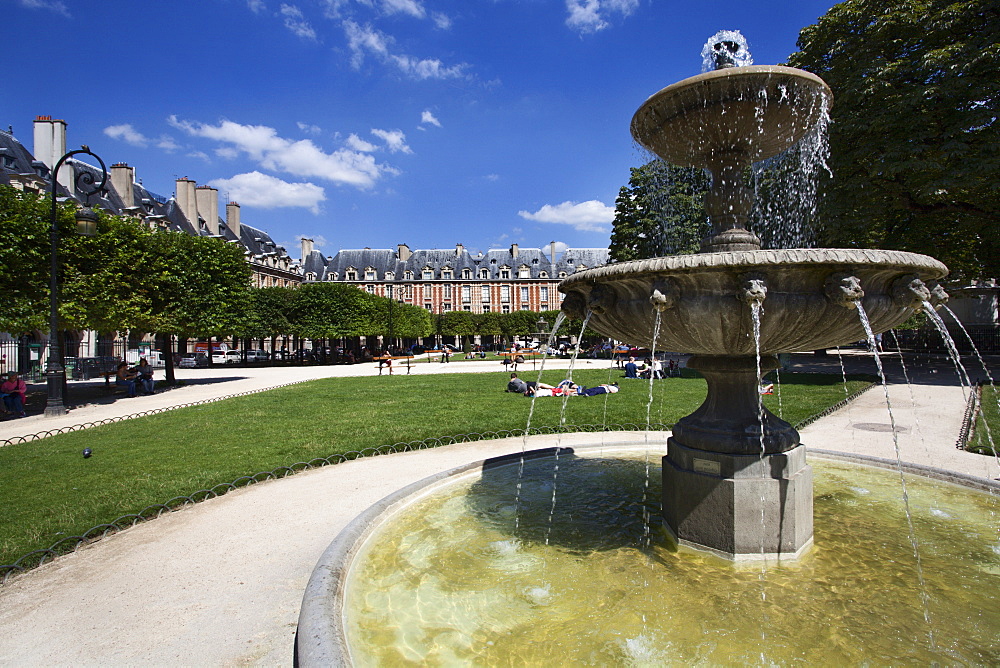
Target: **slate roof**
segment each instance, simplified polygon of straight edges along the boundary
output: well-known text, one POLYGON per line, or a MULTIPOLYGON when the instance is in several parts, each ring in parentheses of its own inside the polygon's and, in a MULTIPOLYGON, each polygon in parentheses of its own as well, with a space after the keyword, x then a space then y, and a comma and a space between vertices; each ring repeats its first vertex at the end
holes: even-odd
POLYGON ((393 272, 395 280, 403 280, 406 271, 411 271, 415 280, 422 280, 422 272, 426 269, 434 270, 434 280, 441 280, 441 271, 450 268, 453 272, 453 280, 462 278, 463 269, 471 269, 473 280, 483 280, 480 275, 482 268, 488 271, 488 280, 500 280, 501 269, 509 269, 512 279, 518 278, 523 267, 527 267, 530 279, 557 278, 561 271, 568 275, 582 268, 592 268, 609 262, 609 250, 600 248, 580 249, 568 249, 553 263, 547 254, 538 248, 518 248, 516 258, 512 249, 492 249, 483 254, 474 255, 463 249, 435 249, 413 250, 407 260, 400 260, 397 251, 389 249, 367 249, 343 249, 327 261, 315 250, 306 259, 304 271, 316 273, 316 280, 326 280, 328 275, 336 274, 337 280, 344 280, 346 271, 352 268, 358 271, 360 280, 365 270, 371 268, 377 272, 377 280, 385 280, 386 272, 393 272))

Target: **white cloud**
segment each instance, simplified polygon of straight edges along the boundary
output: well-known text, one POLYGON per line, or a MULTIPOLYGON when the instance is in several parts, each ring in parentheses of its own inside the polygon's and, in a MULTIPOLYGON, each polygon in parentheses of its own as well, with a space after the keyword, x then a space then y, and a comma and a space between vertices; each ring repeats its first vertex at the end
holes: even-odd
POLYGON ((349 0, 321 0, 320 4, 323 8, 325 17, 331 19, 337 19, 341 18, 341 9, 349 4, 349 0))
POLYGON ((181 147, 173 138, 167 135, 161 135, 156 144, 157 147, 167 152, 172 152, 180 149, 181 147))
POLYGON ((380 138, 385 142, 389 151, 393 153, 400 152, 411 155, 412 151, 405 141, 405 134, 399 130, 395 130, 389 131, 377 129, 372 129, 371 133, 380 138))
POLYGON ((537 211, 533 213, 522 210, 517 213, 523 218, 539 222, 569 225, 579 231, 607 233, 611 231, 609 225, 613 222, 615 215, 615 207, 610 207, 597 200, 591 200, 579 203, 567 201, 557 205, 544 205, 537 211))
POLYGON ((53 11, 67 18, 71 18, 70 13, 65 3, 58 0, 20 0, 20 4, 24 7, 30 9, 43 9, 53 11))
POLYGON ((192 151, 187 154, 186 157, 202 160, 207 163, 211 162, 210 156, 202 151, 192 151))
POLYGON ((309 124, 302 122, 297 122, 297 127, 302 131, 307 134, 318 135, 322 133, 322 128, 316 125, 309 124))
POLYGON ((145 147, 149 144, 150 140, 139 132, 130 124, 121 124, 107 127, 104 130, 104 134, 113 139, 117 139, 125 142, 133 146, 141 147, 145 147))
POLYGON ((382 0, 381 5, 383 12, 387 14, 403 13, 413 17, 423 19, 426 13, 424 7, 416 0, 382 0))
POLYGON ((208 182, 211 186, 228 194, 230 201, 238 201, 242 205, 267 209, 293 207, 305 208, 317 215, 320 211, 320 203, 326 200, 324 188, 311 183, 290 183, 274 177, 255 171, 236 175, 229 179, 218 179, 208 182))
POLYGON ((293 141, 279 136, 274 128, 265 126, 243 125, 225 120, 214 126, 196 122, 181 120, 172 115, 167 122, 193 136, 206 138, 230 145, 234 148, 245 153, 262 167, 269 170, 283 172, 306 178, 319 178, 363 188, 371 187, 384 173, 395 173, 392 168, 376 163, 373 157, 363 152, 341 149, 327 154, 310 140, 293 141))
POLYGON ((266 8, 265 3, 261 0, 247 0, 247 5, 249 10, 254 13, 260 13, 264 12, 266 8))
POLYGON ((606 28, 610 25, 607 19, 610 13, 615 12, 625 17, 629 16, 638 6, 638 0, 566 0, 566 6, 568 13, 566 21, 567 26, 583 34, 597 32, 606 28))
POLYGON ((237 159, 239 155, 239 151, 232 147, 222 147, 215 149, 215 154, 221 158, 228 160, 232 160, 237 159))
POLYGON ((432 112, 428 110, 424 110, 421 115, 421 124, 431 124, 438 127, 442 127, 438 119, 434 116, 432 112))
POLYGON ((484 177, 487 181, 492 182, 497 182, 501 179, 500 175, 494 173, 490 173, 492 174, 489 174, 484 177))
POLYGON ((432 14, 432 18, 437 28, 441 30, 449 30, 452 25, 452 20, 447 16, 443 14, 436 12, 432 14))
POLYGON ((353 150, 369 153, 377 151, 379 147, 372 143, 365 141, 353 133, 347 138, 346 142, 347 146, 353 150))
POLYGON ((316 32, 305 18, 300 9, 294 5, 282 4, 280 7, 280 13, 284 18, 284 23, 285 27, 298 37, 312 41, 316 41, 317 37, 316 32))
POLYGON ((364 61, 366 54, 371 54, 377 57, 381 62, 393 65, 407 76, 417 79, 446 79, 463 77, 466 63, 446 67, 439 59, 418 59, 408 55, 395 54, 390 51, 395 41, 392 37, 373 28, 369 25, 362 26, 353 21, 348 20, 342 23, 348 40, 348 46, 352 54, 351 61, 352 67, 359 69, 364 61))

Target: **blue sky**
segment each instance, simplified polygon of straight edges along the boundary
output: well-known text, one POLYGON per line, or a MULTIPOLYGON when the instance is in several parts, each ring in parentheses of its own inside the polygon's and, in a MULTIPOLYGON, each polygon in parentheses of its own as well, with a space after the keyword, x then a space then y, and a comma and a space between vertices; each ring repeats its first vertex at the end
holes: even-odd
POLYGON ((32 149, 31 121, 40 114, 68 121, 68 149, 87 143, 107 163, 128 162, 148 189, 170 198, 178 176, 218 187, 221 201, 239 201, 244 222, 265 230, 297 258, 299 236, 311 237, 326 255, 343 248, 390 248, 405 242, 412 248, 447 248, 461 242, 472 251, 517 244, 537 248, 554 240, 575 247, 607 247, 617 192, 644 158, 627 131, 633 113, 651 93, 699 71, 702 44, 719 29, 741 30, 757 64, 782 63, 793 50, 800 29, 814 22, 834 4, 829 0, 785 0, 709 3, 642 0, 175 0, 154 3, 131 0, 1 0, 9 55, 3 78, 0 122, 32 149))

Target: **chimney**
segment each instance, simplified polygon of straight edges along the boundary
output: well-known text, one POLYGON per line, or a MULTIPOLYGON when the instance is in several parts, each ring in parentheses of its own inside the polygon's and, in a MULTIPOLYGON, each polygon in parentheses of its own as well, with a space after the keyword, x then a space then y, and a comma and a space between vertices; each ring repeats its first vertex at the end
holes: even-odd
POLYGON ((226 207, 226 224, 238 240, 240 237, 241 229, 240 206, 237 202, 229 202, 226 207))
POLYGON ((398 260, 406 262, 411 257, 412 253, 408 246, 405 244, 398 244, 397 249, 397 256, 398 260))
POLYGON ((220 235, 219 225, 218 190, 210 186, 197 186, 195 190, 197 213, 205 220, 206 226, 210 235, 220 235))
POLYGON ((459 243, 460 244, 456 244, 456 257, 461 257, 465 249, 464 250, 464 245, 459 243))
MULTIPOLYGON (((66 121, 54 119, 50 116, 37 116, 34 122, 34 155, 36 159, 42 161, 51 171, 57 162, 66 152, 66 121)), ((60 169, 60 174, 54 175, 58 180, 70 193, 75 194, 75 186, 72 167, 65 165, 60 169)))
POLYGON ((517 258, 519 253, 518 244, 514 243, 516 244, 512 244, 510 248, 510 252, 513 258, 517 258))
POLYGON ((308 239, 304 237, 300 238, 301 248, 301 259, 304 264, 307 258, 313 251, 313 247, 314 243, 312 239, 308 239))
POLYGON ((198 218, 195 192, 196 186, 196 182, 185 177, 176 180, 176 200, 181 212, 193 227, 198 230, 198 218))
POLYGON ((134 168, 130 167, 126 163, 122 162, 111 165, 111 184, 122 200, 125 208, 131 208, 135 206, 134 193, 134 168))
POLYGON ((556 242, 551 240, 550 245, 550 262, 555 265, 556 259, 556 242))

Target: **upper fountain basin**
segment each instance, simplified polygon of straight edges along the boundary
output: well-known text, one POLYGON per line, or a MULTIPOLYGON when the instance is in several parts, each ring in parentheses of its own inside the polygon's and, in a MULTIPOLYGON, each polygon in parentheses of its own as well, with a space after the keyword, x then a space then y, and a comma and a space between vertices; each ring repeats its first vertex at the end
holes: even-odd
POLYGON ((832 106, 833 95, 822 78, 803 70, 781 66, 747 66, 721 69, 685 79, 663 89, 649 98, 636 112, 631 123, 631 135, 641 145, 667 161, 680 166, 710 168, 721 160, 736 156, 744 163, 756 162, 777 154, 794 144, 818 121, 822 112, 832 106))
POLYGON ((876 333, 899 325, 928 302, 936 304, 947 297, 935 282, 947 276, 947 266, 928 256, 898 251, 841 249, 786 249, 681 255, 610 264, 576 273, 561 282, 558 289, 566 295, 561 310, 580 319, 589 310, 592 314, 588 326, 601 334, 635 346, 706 355, 755 355, 752 312, 754 302, 761 304, 760 353, 765 354, 831 348, 867 338, 855 308, 861 303, 876 333), (654 345, 653 336, 657 311, 661 322, 654 345))

